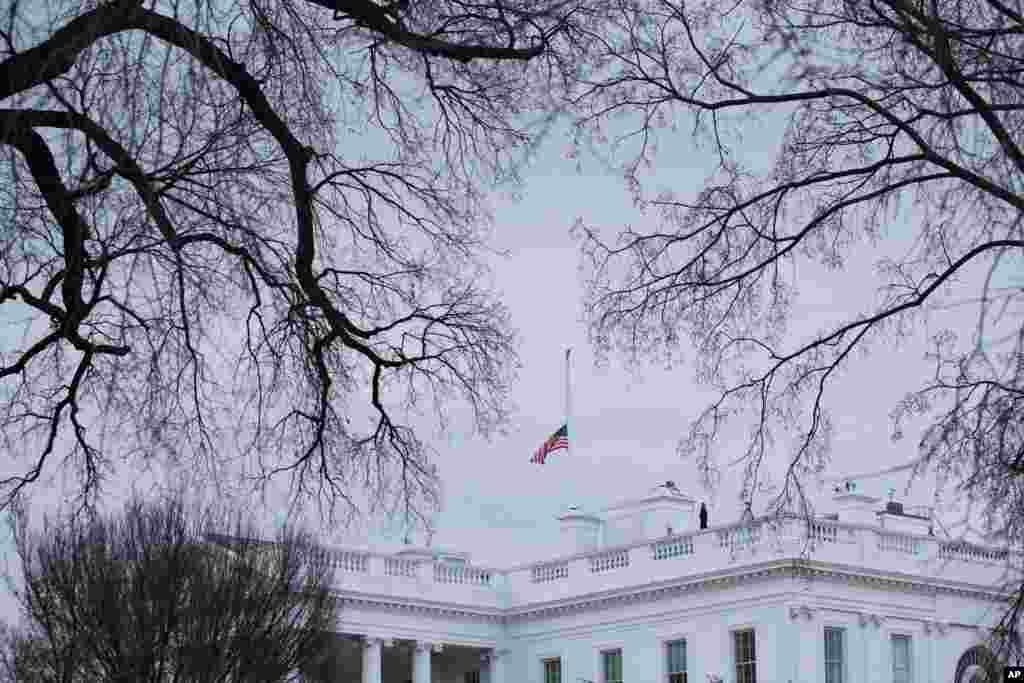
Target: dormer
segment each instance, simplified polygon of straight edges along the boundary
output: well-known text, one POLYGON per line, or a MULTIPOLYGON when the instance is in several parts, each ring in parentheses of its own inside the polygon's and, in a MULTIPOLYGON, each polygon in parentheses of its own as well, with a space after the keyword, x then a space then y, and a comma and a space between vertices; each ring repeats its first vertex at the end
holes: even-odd
POLYGON ((599 517, 583 512, 578 506, 570 506, 566 512, 557 518, 560 523, 562 543, 567 552, 574 554, 595 551, 601 546, 602 529, 605 523, 599 517))
POLYGON ((836 486, 834 494, 832 498, 833 508, 841 521, 869 525, 878 525, 876 516, 881 499, 877 497, 858 492, 856 481, 848 480, 840 486, 836 486))
POLYGON ((666 482, 658 491, 636 499, 628 500, 605 509, 605 546, 612 546, 684 532, 697 530, 696 501, 678 491, 672 482, 666 482))
POLYGON ((878 521, 876 516, 881 498, 860 494, 851 493, 834 496, 832 501, 841 521, 871 525, 876 525, 878 521))

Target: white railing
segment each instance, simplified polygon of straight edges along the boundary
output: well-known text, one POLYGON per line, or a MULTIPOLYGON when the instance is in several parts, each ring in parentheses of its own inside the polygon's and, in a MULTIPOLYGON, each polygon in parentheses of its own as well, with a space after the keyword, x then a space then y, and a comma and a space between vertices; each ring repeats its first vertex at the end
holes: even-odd
POLYGON ((454 565, 443 562, 434 562, 434 578, 435 582, 447 584, 468 584, 488 586, 491 584, 491 571, 470 567, 454 565))
POLYGON ((933 506, 917 505, 904 505, 903 508, 905 514, 911 515, 932 520, 933 512, 933 506))
POLYGON ((813 541, 824 543, 834 543, 838 542, 839 534, 839 525, 834 523, 815 520, 810 523, 810 536, 813 541))
POLYGON ((438 556, 418 558, 352 549, 324 549, 337 570, 336 578, 349 590, 373 592, 392 591, 397 595, 421 596, 428 588, 440 600, 467 601, 498 608, 642 584, 647 582, 715 572, 744 561, 746 549, 763 551, 760 562, 799 554, 803 538, 812 541, 812 560, 863 565, 867 568, 926 574, 970 582, 988 582, 986 572, 996 571, 1013 554, 1001 549, 844 521, 795 517, 778 520, 760 519, 746 523, 641 540, 628 544, 522 565, 504 570, 463 565, 442 561, 438 556), (957 560, 955 567, 919 563, 923 560, 957 560), (772 544, 777 535, 786 543, 772 544))
POLYGON ((658 541, 650 545, 653 560, 659 560, 692 555, 694 552, 693 537, 689 536, 684 536, 658 541))
POLYGON ((590 572, 596 573, 629 566, 630 562, 628 549, 606 552, 590 557, 590 572))
POLYGON ((1001 562, 1006 560, 1008 556, 1008 551, 982 547, 959 541, 953 542, 940 542, 939 550, 941 559, 954 559, 969 562, 1001 562))
POLYGON ((878 549, 884 552, 898 552, 919 555, 922 547, 920 538, 903 534, 880 532, 876 532, 877 536, 877 545, 878 549))
POLYGON ((417 575, 418 561, 398 558, 384 558, 384 573, 388 576, 400 576, 413 578, 417 575))
POLYGON ((568 562, 561 562, 539 565, 537 565, 531 568, 531 583, 540 583, 552 581, 568 577, 568 562))
POLYGON ((739 547, 747 547, 755 545, 761 541, 761 525, 754 523, 720 530, 716 531, 719 547, 727 549, 731 551, 739 547))
POLYGON ((332 565, 336 568, 346 572, 366 573, 368 569, 369 554, 363 553, 345 551, 331 551, 329 555, 332 565))

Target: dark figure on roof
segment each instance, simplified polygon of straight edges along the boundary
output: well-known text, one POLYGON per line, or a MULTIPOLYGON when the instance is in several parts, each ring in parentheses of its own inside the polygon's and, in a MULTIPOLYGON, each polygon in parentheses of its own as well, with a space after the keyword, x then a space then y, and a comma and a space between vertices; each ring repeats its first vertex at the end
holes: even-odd
POLYGON ((741 516, 741 523, 748 524, 753 522, 754 518, 752 510, 752 504, 750 501, 746 501, 744 510, 741 516))
POLYGON ((699 528, 702 530, 707 529, 708 523, 708 512, 705 503, 702 502, 700 507, 699 514, 699 528))

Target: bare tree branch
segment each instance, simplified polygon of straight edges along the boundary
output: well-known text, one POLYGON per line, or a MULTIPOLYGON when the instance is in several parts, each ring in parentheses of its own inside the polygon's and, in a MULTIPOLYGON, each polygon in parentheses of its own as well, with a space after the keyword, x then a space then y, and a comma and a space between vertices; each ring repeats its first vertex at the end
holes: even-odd
POLYGON ((290 476, 294 501, 317 501, 329 515, 405 511, 426 525, 439 497, 437 470, 422 432, 430 419, 443 426, 450 410, 467 410, 485 436, 507 420, 507 389, 518 360, 506 310, 480 286, 489 222, 485 193, 493 183, 512 181, 535 132, 525 117, 557 114, 557 93, 592 66, 580 30, 601 22, 600 0, 403 3, 387 7, 357 1, 328 4, 338 22, 307 0, 222 0, 204 5, 117 0, 84 7, 69 1, 30 11, 18 2, 0 6, 6 27, 0 46, 0 148, 6 152, 0 207, 11 227, 0 240, 0 302, 12 326, 0 362, 0 437, 18 456, 0 480, 4 505, 55 466, 54 453, 81 473, 80 503, 88 509, 116 461, 157 457, 217 476, 239 458, 245 468, 232 472, 264 489, 276 474, 290 476))
MULTIPOLYGON (((722 437, 742 426, 750 430, 736 461, 744 466, 743 498, 767 494, 769 511, 813 513, 804 485, 830 463, 830 388, 872 345, 911 333, 927 313, 955 301, 973 301, 979 310, 977 330, 941 332, 935 339, 934 374, 893 409, 894 437, 911 416, 932 420, 920 447, 919 471, 936 468, 957 494, 979 502, 987 532, 1015 547, 1024 543, 1021 385, 1024 284, 1014 277, 1024 256, 1022 157, 1024 34, 1016 10, 999 2, 854 2, 767 0, 721 3, 617 2, 609 16, 614 29, 587 34, 604 56, 605 68, 581 79, 569 99, 578 141, 628 152, 622 170, 638 204, 656 211, 659 224, 606 239, 599 226, 577 224, 589 277, 587 305, 591 336, 601 353, 675 360, 685 344, 693 349, 700 379, 720 394, 680 437, 679 453, 695 456, 708 485, 718 480, 722 437), (914 230, 913 248, 881 261, 882 284, 871 307, 799 340, 787 333, 800 284, 793 274, 806 262, 838 271, 863 242, 887 247, 886 230, 914 230), (692 127, 694 140, 715 152, 717 164, 693 193, 680 188, 653 196, 643 189, 641 169, 656 162, 657 143, 683 121, 692 127), (785 127, 768 167, 743 152, 754 120, 779 121, 785 127), (971 288, 979 268, 991 269, 981 292, 971 288), (766 487, 765 472, 784 470, 782 483, 766 487)), ((1019 611, 1005 622, 999 656, 1018 640, 1019 611)))

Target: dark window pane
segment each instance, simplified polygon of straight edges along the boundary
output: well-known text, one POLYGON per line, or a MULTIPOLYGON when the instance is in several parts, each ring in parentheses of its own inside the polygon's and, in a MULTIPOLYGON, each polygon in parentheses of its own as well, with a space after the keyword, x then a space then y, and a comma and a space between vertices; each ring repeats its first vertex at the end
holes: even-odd
POLYGON ((561 683, 560 659, 544 660, 544 677, 545 683, 561 683))
POLYGON ((667 643, 667 651, 668 655, 667 662, 667 672, 672 673, 681 673, 686 671, 686 640, 678 640, 667 643))

